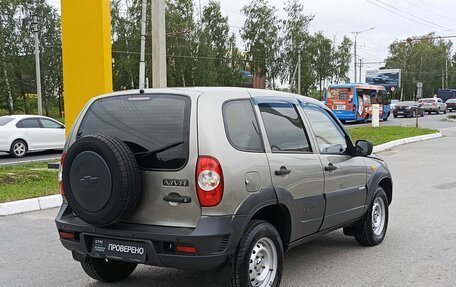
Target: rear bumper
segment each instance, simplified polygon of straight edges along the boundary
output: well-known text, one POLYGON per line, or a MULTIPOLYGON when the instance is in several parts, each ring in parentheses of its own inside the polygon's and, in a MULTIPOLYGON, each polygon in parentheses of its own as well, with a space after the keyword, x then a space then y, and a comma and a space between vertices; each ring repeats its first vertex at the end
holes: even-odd
MULTIPOLYGON (((73 252, 73 257, 77 260, 83 260, 86 256, 103 258, 104 256, 92 252, 93 238, 102 238, 144 243, 147 256, 143 264, 175 268, 186 270, 206 270, 221 267, 227 264, 236 249, 239 239, 236 235, 241 234, 246 220, 246 216, 231 216, 201 217, 195 228, 175 227, 154 226, 126 223, 118 223, 108 227, 96 227, 86 223, 74 216, 68 205, 64 203, 61 208, 55 222, 59 231, 75 232, 75 239, 60 239, 64 247, 73 252), (180 253, 170 248, 177 244, 196 247, 197 253, 193 255, 180 253)), ((129 259, 121 259, 127 261, 129 259)))

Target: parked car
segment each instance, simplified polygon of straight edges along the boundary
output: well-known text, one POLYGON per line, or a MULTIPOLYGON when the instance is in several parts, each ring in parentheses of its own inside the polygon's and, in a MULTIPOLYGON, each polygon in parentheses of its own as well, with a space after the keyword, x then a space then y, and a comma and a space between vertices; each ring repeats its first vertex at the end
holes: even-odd
POLYGON ((234 88, 176 88, 117 92, 93 99, 87 104, 70 132, 62 158, 60 174, 61 190, 64 200, 56 219, 61 244, 70 251, 88 275, 96 280, 112 282, 127 278, 140 263, 189 270, 225 270, 219 274, 229 274, 232 286, 278 286, 281 279, 285 250, 342 227, 346 235, 353 236, 361 245, 370 246, 380 244, 385 236, 388 223, 388 207, 392 199, 392 180, 387 165, 372 153, 372 144, 361 140, 353 144, 348 133, 332 112, 322 102, 302 96, 274 91, 234 88))
POLYGON ((23 157, 30 151, 49 150, 54 149, 59 150, 63 149, 65 142, 65 126, 54 119, 42 116, 28 115, 15 115, 11 116, 4 116, 0 117, 0 151, 9 152, 11 156, 18 158, 23 157))
POLYGON ((390 78, 389 77, 389 76, 382 74, 380 74, 378 75, 374 77, 373 76, 373 81, 376 82, 380 82, 384 83, 388 82, 390 78))
POLYGON ((434 112, 438 114, 442 112, 446 114, 447 110, 447 105, 439 98, 424 98, 419 100, 418 99, 418 103, 422 105, 425 111, 429 114, 431 114, 431 112, 434 112))
POLYGON ((400 100, 396 99, 392 99, 390 102, 390 109, 393 110, 395 106, 399 103, 400 103, 400 100))
POLYGON ((418 115, 422 117, 425 113, 423 106, 414 101, 403 101, 405 102, 400 102, 396 104, 393 110, 393 115, 395 119, 399 116, 410 117, 415 117, 418 115))
POLYGON ((450 113, 451 112, 455 110, 456 110, 456 99, 449 99, 446 101, 447 109, 450 113))

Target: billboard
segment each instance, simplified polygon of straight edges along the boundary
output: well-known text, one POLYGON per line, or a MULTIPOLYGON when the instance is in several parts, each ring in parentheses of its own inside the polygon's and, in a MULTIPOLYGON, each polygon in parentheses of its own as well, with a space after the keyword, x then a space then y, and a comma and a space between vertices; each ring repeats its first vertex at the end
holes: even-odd
POLYGON ((391 91, 400 87, 401 81, 401 69, 372 69, 370 70, 366 70, 366 77, 365 82, 371 84, 384 86, 387 90, 391 91))

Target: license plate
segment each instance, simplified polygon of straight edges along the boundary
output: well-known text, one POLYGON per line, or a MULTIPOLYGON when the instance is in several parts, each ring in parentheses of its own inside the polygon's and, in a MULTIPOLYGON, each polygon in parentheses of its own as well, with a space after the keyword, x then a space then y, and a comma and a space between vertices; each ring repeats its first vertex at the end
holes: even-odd
POLYGON ((144 243, 116 240, 101 238, 93 238, 92 251, 95 255, 104 256, 108 258, 121 259, 125 259, 131 261, 140 262, 144 262, 146 259, 146 249, 144 243))
POLYGON ((337 105, 336 108, 336 110, 345 110, 346 109, 345 105, 337 105))
POLYGON ((401 111, 398 111, 398 114, 403 114, 405 112, 401 111))

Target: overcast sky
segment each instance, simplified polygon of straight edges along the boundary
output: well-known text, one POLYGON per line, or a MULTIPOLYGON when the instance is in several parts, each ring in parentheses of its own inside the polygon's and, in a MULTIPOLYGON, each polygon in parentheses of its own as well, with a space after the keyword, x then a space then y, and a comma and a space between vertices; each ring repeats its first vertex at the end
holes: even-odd
MULTIPOLYGON (((387 57, 389 44, 396 40, 403 40, 411 36, 424 35, 433 31, 440 36, 449 36, 456 35, 456 1, 452 0, 346 0, 319 0, 315 1, 301 0, 304 6, 305 13, 316 15, 310 26, 310 32, 322 31, 329 39, 335 39, 336 43, 340 42, 345 34, 353 40, 354 35, 349 32, 360 31, 375 27, 375 29, 359 34, 358 38, 358 55, 366 62, 381 62, 387 57)), ((239 35, 239 28, 244 24, 244 18, 239 11, 251 1, 243 0, 220 0, 223 15, 228 16, 231 31, 237 33, 239 38, 238 43, 242 48, 242 42, 239 35)), ((279 18, 285 18, 283 1, 277 0, 268 1, 277 8, 279 18)), ((381 67, 381 63, 363 65, 363 70, 381 67)), ((203 7, 207 4, 208 0, 195 0, 197 13, 199 9, 199 1, 203 7)), ((52 5, 59 6, 59 0, 48 0, 52 5)), ((350 77, 353 78, 353 71, 350 71, 350 77)))

